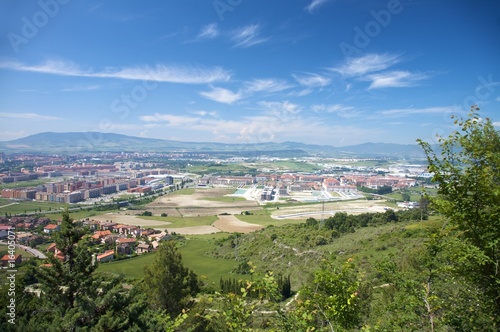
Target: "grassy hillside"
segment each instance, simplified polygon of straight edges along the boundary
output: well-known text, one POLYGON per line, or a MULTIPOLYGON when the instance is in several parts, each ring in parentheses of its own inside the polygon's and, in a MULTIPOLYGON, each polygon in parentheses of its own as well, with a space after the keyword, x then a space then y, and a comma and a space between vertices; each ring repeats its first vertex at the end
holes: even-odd
MULTIPOLYGON (((333 257, 342 261, 353 258, 358 268, 369 274, 374 274, 374 266, 390 254, 403 254, 410 251, 423 242, 429 228, 436 228, 442 223, 435 219, 430 221, 389 223, 378 225, 358 228, 353 232, 342 234, 338 237, 326 239, 326 244, 322 241, 332 230, 307 227, 304 222, 279 226, 270 226, 260 231, 244 235, 223 233, 189 237, 179 242, 179 249, 183 257, 184 264, 198 275, 205 284, 218 287, 220 278, 246 279, 250 276, 234 273, 239 265, 243 265, 247 262, 256 267, 257 274, 262 275, 267 271, 291 276, 292 289, 298 290, 300 286, 307 282, 322 260, 333 257)), ((143 267, 152 263, 154 253, 133 258, 99 265, 98 271, 122 274, 129 278, 141 278, 143 274, 143 267)), ((237 216, 251 218, 252 216, 237 216)))

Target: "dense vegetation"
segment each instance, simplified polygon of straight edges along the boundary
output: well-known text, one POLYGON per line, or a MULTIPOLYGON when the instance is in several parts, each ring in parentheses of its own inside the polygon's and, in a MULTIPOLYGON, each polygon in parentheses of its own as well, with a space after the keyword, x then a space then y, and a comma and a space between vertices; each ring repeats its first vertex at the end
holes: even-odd
MULTIPOLYGON (((163 242, 142 279, 131 282, 120 276, 97 272, 89 249, 87 231, 73 224, 68 213, 63 216, 62 228, 56 237, 57 246, 67 258, 63 262, 51 255, 45 265, 26 264, 16 274, 16 325, 10 324, 7 306, 0 307, 0 331, 11 331, 318 331, 497 331, 500 326, 500 274, 498 269, 500 258, 500 137, 489 119, 480 119, 474 107, 469 118, 456 121, 459 129, 447 138, 442 138, 440 155, 436 155, 428 143, 421 142, 435 180, 439 185, 438 195, 430 198, 430 208, 439 215, 428 218, 427 203, 418 209, 351 216, 341 212, 324 220, 308 219, 305 223, 276 227, 270 226, 260 231, 245 235, 235 234, 216 241, 210 256, 239 260, 238 272, 249 276, 246 280, 221 279, 220 287, 203 284, 195 273, 184 266, 175 241, 163 242)), ((1 303, 10 303, 8 288, 1 287, 0 298, 1 303)))

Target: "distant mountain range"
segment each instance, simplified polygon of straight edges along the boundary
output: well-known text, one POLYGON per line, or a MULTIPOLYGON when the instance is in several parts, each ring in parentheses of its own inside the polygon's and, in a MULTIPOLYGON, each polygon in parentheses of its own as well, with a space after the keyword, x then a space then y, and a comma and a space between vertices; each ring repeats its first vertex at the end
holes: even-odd
POLYGON ((296 157, 311 156, 350 157, 377 157, 400 158, 423 158, 424 154, 418 145, 408 145, 384 143, 367 143, 356 145, 340 147, 299 143, 295 142, 234 144, 207 142, 185 142, 159 139, 143 138, 111 133, 89 132, 69 132, 65 133, 45 132, 14 140, 0 142, 0 151, 11 153, 62 153, 123 152, 184 152, 221 154, 246 156, 259 155, 296 157))

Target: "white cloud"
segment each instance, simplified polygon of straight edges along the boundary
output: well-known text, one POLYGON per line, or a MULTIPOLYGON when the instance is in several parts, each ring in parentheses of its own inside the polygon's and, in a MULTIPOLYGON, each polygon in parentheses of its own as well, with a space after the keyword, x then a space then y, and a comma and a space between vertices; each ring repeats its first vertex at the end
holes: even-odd
POLYGON ((308 12, 312 13, 313 11, 321 6, 325 3, 329 1, 330 0, 311 0, 311 2, 305 8, 308 12))
POLYGON ((500 122, 494 122, 492 123, 494 127, 500 127, 500 122))
POLYGON ((164 122, 171 126, 191 126, 199 122, 200 118, 198 117, 184 116, 169 114, 156 113, 152 115, 141 116, 139 117, 141 121, 147 122, 151 122, 155 123, 164 122))
POLYGON ((232 143, 262 143, 272 141, 294 141, 308 143, 324 144, 341 145, 361 143, 366 141, 375 135, 382 134, 382 130, 325 123, 324 119, 312 116, 306 117, 301 116, 301 106, 287 101, 281 102, 260 102, 263 114, 252 116, 245 116, 238 119, 225 119, 202 116, 163 114, 158 113, 139 117, 146 125, 153 124, 158 125, 161 133, 165 133, 165 127, 169 128, 169 133, 173 133, 180 140, 193 141, 192 137, 187 135, 185 129, 189 127, 189 132, 197 132, 197 138, 202 137, 207 141, 216 141, 232 143), (326 136, 329 142, 324 141, 326 136))
POLYGON ((61 89, 62 92, 73 92, 90 91, 100 89, 100 85, 90 85, 88 86, 76 86, 68 88, 61 89))
POLYGON ((344 118, 352 118, 356 117, 361 113, 358 111, 356 111, 354 107, 340 104, 332 104, 328 105, 324 104, 316 104, 311 106, 311 111, 315 112, 316 113, 324 113, 322 112, 330 113, 334 113, 338 116, 344 118))
POLYGON ((288 101, 278 102, 273 102, 261 101, 263 102, 258 103, 273 114, 276 115, 281 115, 279 116, 286 115, 295 114, 301 112, 302 109, 300 105, 292 103, 288 101))
POLYGON ((90 77, 99 78, 109 78, 129 80, 141 80, 163 82, 193 84, 197 84, 210 83, 218 81, 226 81, 230 79, 231 75, 228 71, 220 67, 207 68, 188 66, 168 66, 159 64, 154 67, 147 66, 139 67, 133 67, 118 69, 107 69, 100 71, 95 71, 91 69, 82 69, 74 63, 59 61, 48 61, 40 65, 28 65, 12 61, 0 61, 0 68, 17 71, 31 72, 64 76, 90 77))
POLYGON ((366 79, 372 81, 369 87, 369 89, 385 88, 390 87, 405 87, 414 86, 420 81, 427 79, 428 77, 427 75, 420 73, 412 73, 408 71, 391 71, 389 72, 380 73, 368 75, 367 74, 366 79))
POLYGON ((24 130, 16 131, 8 131, 0 130, 0 141, 7 141, 16 139, 28 136, 28 132, 27 134, 24 130))
POLYGON ((34 113, 11 113, 1 112, 0 114, 0 118, 6 118, 21 119, 26 120, 45 121, 60 120, 62 119, 58 117, 41 115, 34 113))
POLYGON ((203 27, 200 33, 198 34, 197 39, 209 39, 216 38, 220 33, 219 31, 216 23, 212 23, 203 27))
POLYGON ((251 92, 277 92, 293 87, 283 80, 269 79, 255 79, 245 83, 246 87, 246 91, 251 92))
POLYGON ((305 96, 310 94, 315 91, 311 88, 305 88, 307 89, 303 89, 297 92, 293 92, 289 93, 289 96, 296 97, 300 97, 305 96))
POLYGON ((401 61, 401 57, 399 55, 389 54, 377 54, 373 53, 367 55, 355 58, 350 58, 345 61, 342 65, 337 67, 331 68, 331 70, 339 73, 345 76, 358 76, 373 72, 384 70, 388 68, 401 61))
POLYGON ((214 111, 206 111, 200 110, 202 111, 190 111, 188 112, 199 116, 206 116, 217 117, 218 115, 218 113, 214 111))
POLYGON ((257 24, 249 24, 251 25, 244 26, 240 28, 233 31, 231 35, 231 38, 234 43, 234 47, 242 47, 244 48, 256 45, 264 42, 268 40, 268 38, 264 38, 260 36, 261 25, 257 24))
POLYGON ((460 107, 456 106, 446 106, 444 107, 440 107, 418 108, 392 109, 379 111, 377 113, 384 116, 393 117, 398 117, 407 115, 426 114, 444 114, 448 115, 461 113, 462 111, 460 107))
POLYGON ((331 79, 327 77, 317 74, 307 74, 302 76, 296 75, 292 75, 294 78, 300 85, 308 87, 323 87, 328 85, 331 84, 331 79))
POLYGON ((355 108, 351 106, 347 106, 339 104, 326 105, 324 104, 317 104, 311 106, 311 110, 315 112, 320 112, 324 111, 330 113, 340 112, 353 110, 355 108))
POLYGON ((218 102, 227 104, 231 104, 243 98, 243 96, 241 92, 239 92, 235 93, 230 90, 218 87, 212 87, 212 91, 204 91, 200 92, 200 95, 208 99, 210 99, 218 102))

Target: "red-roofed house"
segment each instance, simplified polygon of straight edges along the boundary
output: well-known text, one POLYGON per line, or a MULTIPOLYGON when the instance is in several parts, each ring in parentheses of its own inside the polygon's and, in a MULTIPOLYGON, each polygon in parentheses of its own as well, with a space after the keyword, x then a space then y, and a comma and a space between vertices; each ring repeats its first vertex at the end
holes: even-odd
POLYGON ((50 234, 56 231, 58 231, 60 230, 60 226, 56 224, 49 224, 44 227, 44 233, 50 234))
POLYGON ((114 259, 114 250, 108 250, 103 253, 98 255, 97 256, 96 260, 99 262, 105 262, 110 261, 114 259))
POLYGON ((117 253, 122 254, 129 255, 127 254, 132 254, 133 250, 136 245, 136 239, 134 238, 125 238, 121 237, 123 238, 118 238, 116 241, 117 245, 116 249, 117 253))
POLYGON ((95 240, 100 240, 104 237, 112 234, 110 230, 106 230, 104 231, 97 231, 93 234, 91 238, 95 240))
POLYGON ((46 250, 47 252, 51 252, 55 254, 58 250, 56 247, 56 243, 53 243, 47 247, 46 250))
POLYGON ((22 255, 16 255, 12 256, 5 254, 1 259, 1 266, 5 267, 9 265, 9 263, 14 263, 15 265, 19 265, 22 261, 22 255))

